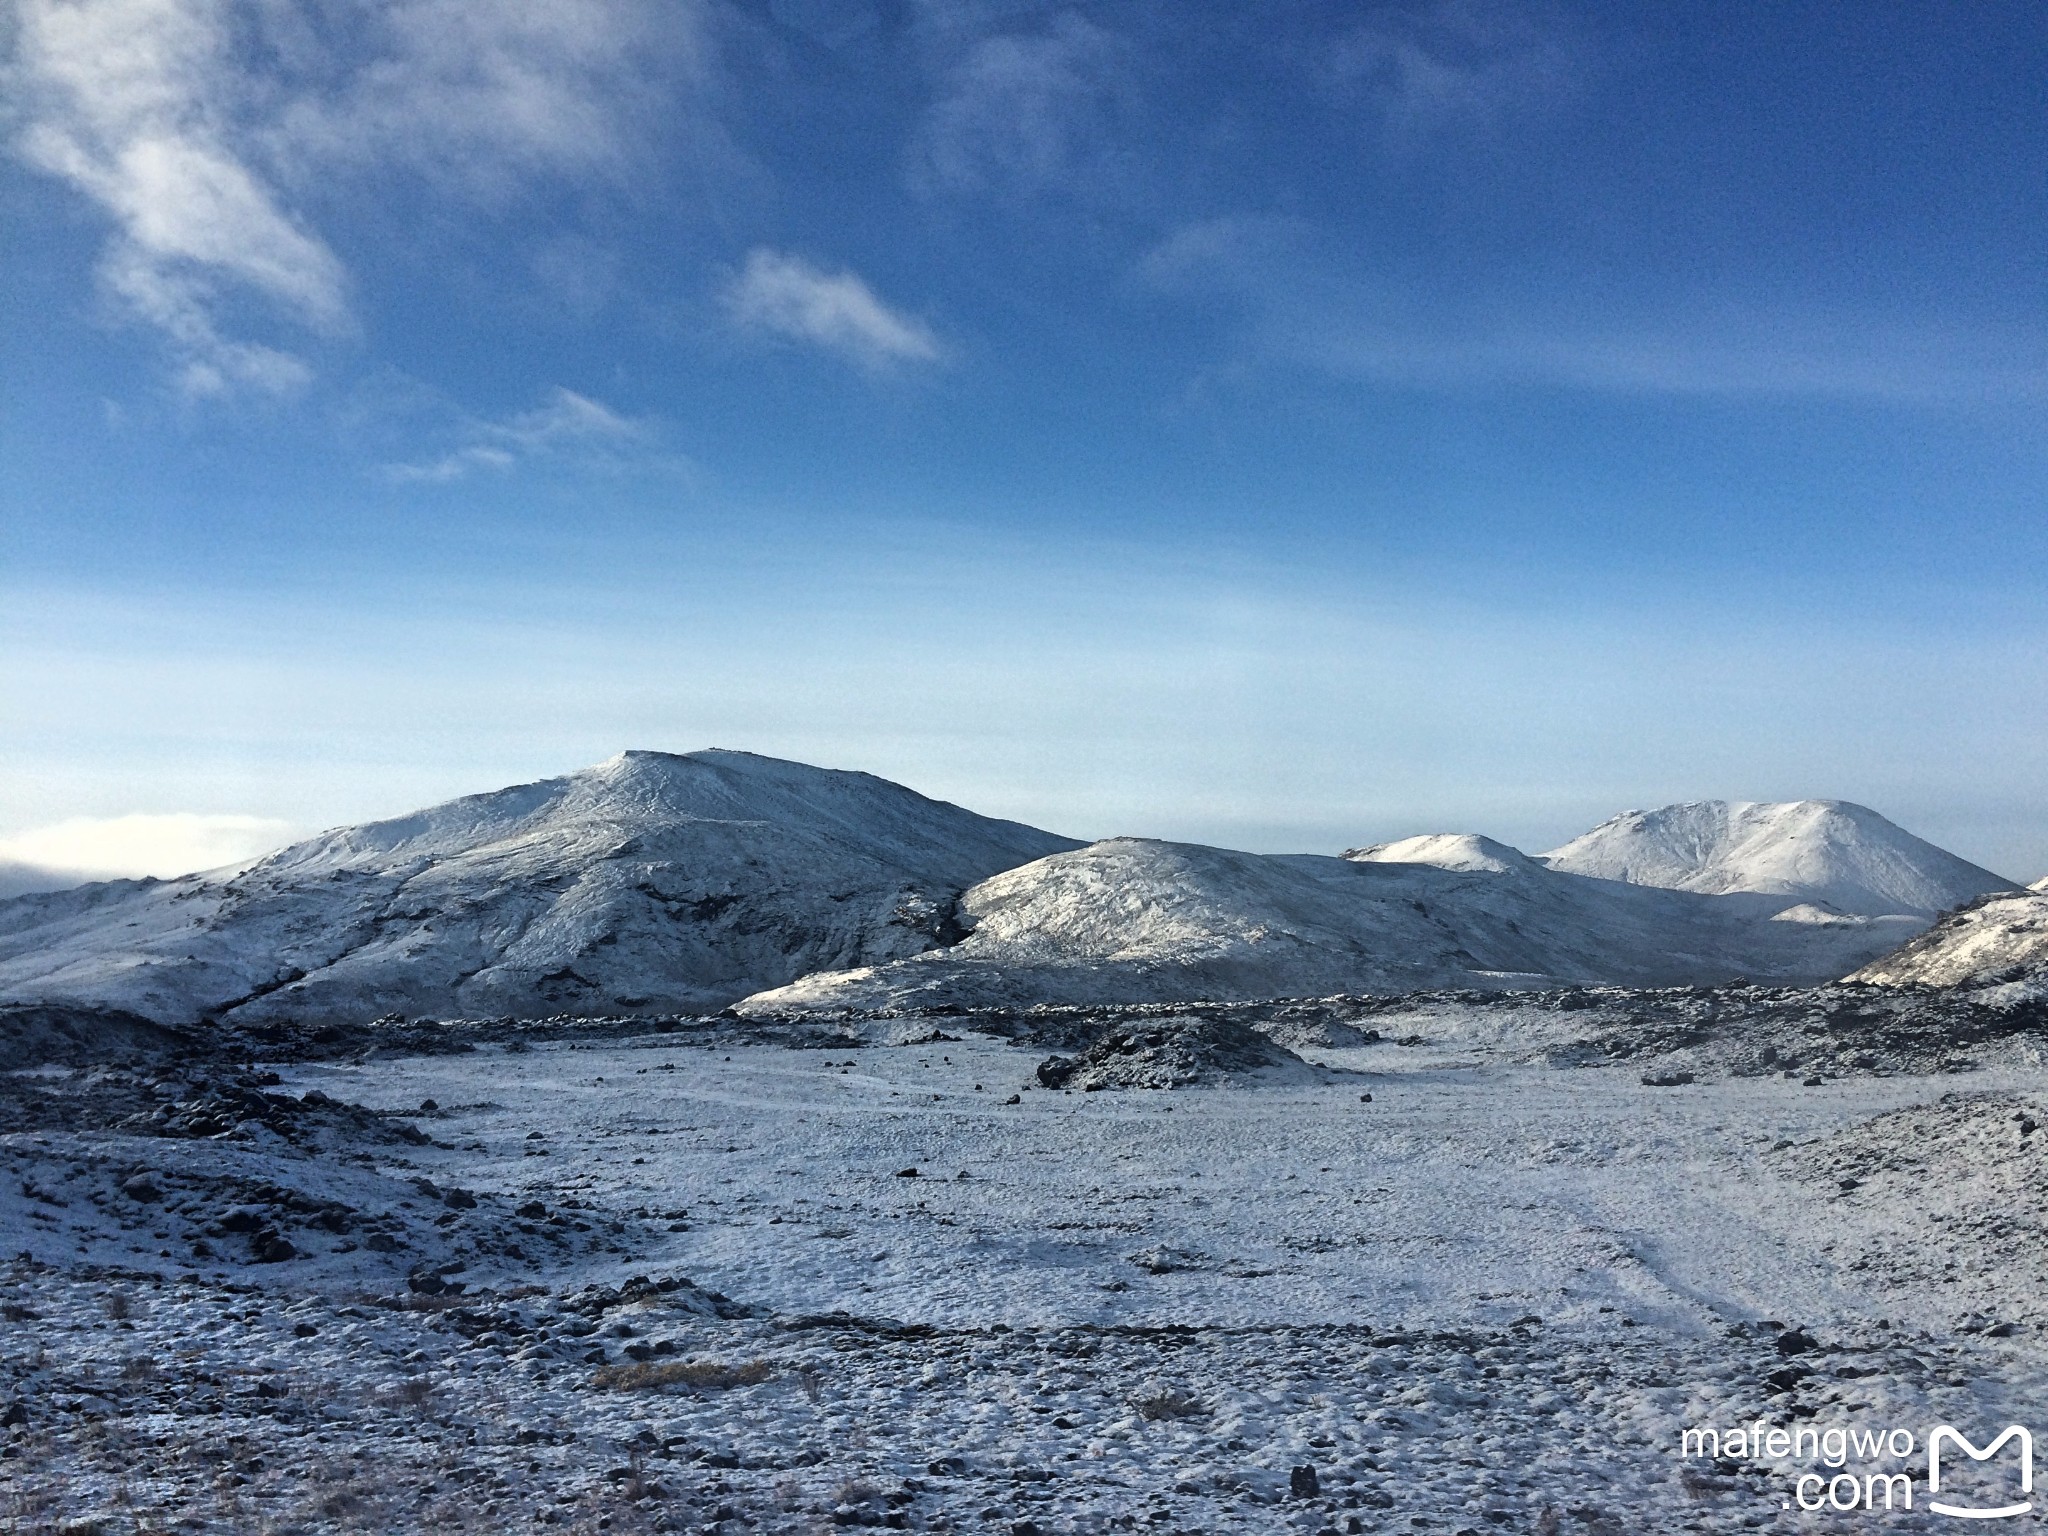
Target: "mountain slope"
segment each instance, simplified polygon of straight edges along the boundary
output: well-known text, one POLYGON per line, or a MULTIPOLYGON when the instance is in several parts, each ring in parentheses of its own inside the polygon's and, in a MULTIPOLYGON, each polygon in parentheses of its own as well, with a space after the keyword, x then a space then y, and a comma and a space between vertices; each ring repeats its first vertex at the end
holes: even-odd
POLYGON ((1577 982, 1659 986, 1748 978, 1807 982, 1832 978, 1896 945, 1923 925, 1918 918, 1795 917, 1779 921, 1783 898, 1669 891, 1553 871, 1498 843, 1430 837, 1363 851, 1354 857, 1266 856, 1138 839, 1113 839, 1007 871, 971 889, 961 904, 973 931, 960 945, 883 965, 809 977, 744 1001, 741 1011, 764 1014, 817 1010, 1251 998, 1455 987, 1541 986, 1577 982), (1453 865, 1389 860, 1390 849, 1451 860, 1453 865))
POLYGON ((2048 892, 2033 891, 1990 895, 1949 914, 1925 933, 1855 973, 1849 980, 1889 986, 1918 985, 1970 988, 1989 992, 1988 1002, 2048 1001, 2048 892))
POLYGON ((1873 917, 1894 914, 1930 917, 1988 892, 2012 889, 2013 883, 1916 837, 1865 807, 1841 801, 1810 800, 1780 803, 1704 801, 1624 813, 1539 858, 1555 870, 1640 885, 1713 894, 1744 892, 1789 896, 1835 913, 1873 917))
POLYGON ((580 773, 449 802, 405 817, 331 832, 286 849, 231 877, 114 882, 0 902, 0 998, 119 1006, 164 1023, 230 1013, 240 1021, 280 1016, 361 1018, 388 1011, 445 1015, 651 1013, 709 1009, 815 970, 896 959, 951 939, 956 896, 992 873, 1076 844, 1048 833, 976 815, 866 774, 829 771, 733 751, 678 755, 633 751, 580 773))

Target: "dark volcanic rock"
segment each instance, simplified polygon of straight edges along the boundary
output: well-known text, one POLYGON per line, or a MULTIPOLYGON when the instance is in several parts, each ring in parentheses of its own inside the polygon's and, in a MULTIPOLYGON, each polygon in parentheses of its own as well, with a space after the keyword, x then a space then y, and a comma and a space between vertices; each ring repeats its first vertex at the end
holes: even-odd
POLYGON ((1047 1086, 1091 1090, 1123 1088, 1168 1088, 1243 1082, 1265 1073, 1265 1080, 1309 1081, 1313 1071, 1300 1057, 1245 1026, 1228 1021, 1186 1015, 1124 1020, 1112 1026, 1075 1058, 1053 1057, 1038 1067, 1039 1080, 1047 1086))
POLYGON ((83 1006, 33 1004, 0 1006, 0 1072, 44 1065, 84 1065, 157 1059, 191 1049, 195 1042, 185 1032, 165 1027, 120 1009, 83 1006))

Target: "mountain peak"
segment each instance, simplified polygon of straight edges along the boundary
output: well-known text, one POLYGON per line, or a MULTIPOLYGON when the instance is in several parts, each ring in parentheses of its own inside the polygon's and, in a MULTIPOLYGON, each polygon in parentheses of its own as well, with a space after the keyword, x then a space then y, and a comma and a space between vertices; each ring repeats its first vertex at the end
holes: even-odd
POLYGON ((715 750, 681 754, 631 750, 578 772, 454 800, 397 818, 331 831, 278 852, 237 876, 158 891, 100 886, 12 902, 0 929, 0 997, 106 1004, 180 1024, 231 1011, 238 1017, 368 1017, 383 1013, 668 1013, 717 1007, 816 969, 887 961, 954 940, 960 893, 991 875, 1075 845, 1072 840, 965 810, 865 773, 829 770, 747 753, 715 750))
POLYGON ((1873 809, 1840 799, 1810 799, 1788 802, 1698 801, 1624 812, 1539 858, 1552 869, 1610 880, 1711 894, 1742 892, 1794 897, 1846 914, 1930 916, 1990 891, 2012 888, 2012 883, 1902 830, 1873 809))

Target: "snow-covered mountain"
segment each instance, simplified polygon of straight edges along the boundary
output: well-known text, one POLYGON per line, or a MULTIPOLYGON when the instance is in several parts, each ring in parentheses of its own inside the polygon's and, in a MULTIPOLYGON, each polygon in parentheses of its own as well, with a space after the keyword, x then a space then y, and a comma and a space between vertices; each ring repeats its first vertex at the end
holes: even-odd
POLYGON ((2013 883, 1914 836, 1868 808, 1843 801, 1807 800, 1778 803, 1704 801, 1624 813, 1539 858, 1555 870, 1639 885, 1714 894, 1745 892, 1792 896, 1825 912, 1872 917, 1897 914, 1931 917, 1988 892, 2014 889, 2013 883))
POLYGON ((711 1010, 744 999, 752 1011, 1222 999, 1456 987, 1826 981, 1874 961, 1924 929, 1932 911, 2006 884, 1854 805, 1696 805, 1622 816, 1542 859, 1474 834, 1430 834, 1332 856, 1262 855, 1125 837, 1088 845, 944 804, 865 774, 828 771, 743 753, 710 751, 681 756, 632 751, 592 769, 309 839, 239 872, 100 884, 0 901, 0 1002, 113 1006, 159 1022, 364 1019, 378 1015, 645 1014, 711 1010))
POLYGON ((631 751, 585 772, 465 798, 397 819, 334 831, 285 849, 236 875, 103 883, 0 902, 0 999, 113 1005, 165 1023, 215 1016, 365 1019, 388 1011, 440 1015, 640 1013, 707 1010, 814 971, 893 960, 955 939, 955 901, 963 890, 999 871, 1077 844, 1019 824, 986 818, 863 773, 829 771, 739 752, 705 751, 682 756, 631 751))
POLYGON ((1892 948, 1925 926, 1921 918, 1837 916, 1779 897, 1665 890, 1551 870, 1499 842, 1440 834, 1358 850, 1344 858, 1260 855, 1141 839, 1113 839, 1007 871, 969 890, 961 906, 973 933, 958 945, 882 965, 807 977, 739 1004, 742 1012, 772 1014, 816 1010, 1250 998, 1449 987, 1530 987, 1573 982, 1642 985, 1830 979, 1892 948))
POLYGON ((1855 973, 1850 980, 1890 986, 1923 985, 1970 988, 1986 993, 1989 1002, 2048 1001, 2048 892, 2036 887, 2021 893, 1989 895, 1946 916, 1925 933, 1855 973))

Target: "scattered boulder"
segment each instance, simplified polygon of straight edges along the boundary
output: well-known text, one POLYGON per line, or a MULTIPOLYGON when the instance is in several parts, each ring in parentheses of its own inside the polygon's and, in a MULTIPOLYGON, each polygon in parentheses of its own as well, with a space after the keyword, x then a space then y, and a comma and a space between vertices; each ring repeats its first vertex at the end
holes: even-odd
POLYGON ((154 1175, 146 1171, 133 1174, 120 1185, 123 1194, 140 1203, 154 1203, 163 1199, 163 1192, 154 1175))
POLYGON ((1040 1085, 1049 1088, 1062 1088, 1080 1068, 1081 1062, 1076 1058, 1054 1055, 1037 1065, 1036 1077, 1040 1085))
POLYGON ((1213 1261, 1206 1255, 1192 1250, 1161 1244, 1140 1251, 1128 1256, 1128 1262, 1149 1273, 1156 1274, 1206 1270, 1214 1267, 1213 1261))

